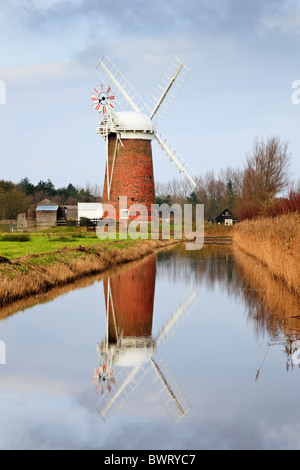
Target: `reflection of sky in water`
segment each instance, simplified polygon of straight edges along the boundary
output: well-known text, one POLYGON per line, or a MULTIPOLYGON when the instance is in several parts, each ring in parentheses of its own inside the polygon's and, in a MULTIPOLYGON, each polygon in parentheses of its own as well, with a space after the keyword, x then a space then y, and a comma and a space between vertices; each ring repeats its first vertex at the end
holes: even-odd
POLYGON ((0 365, 0 448, 5 449, 73 448, 124 449, 178 449, 299 448, 300 429, 299 410, 296 398, 299 385, 299 368, 287 373, 285 367, 286 358, 280 345, 270 347, 266 359, 268 333, 255 334, 255 323, 249 320, 246 307, 240 295, 233 295, 237 290, 233 261, 219 256, 213 262, 204 254, 200 260, 189 253, 189 259, 160 255, 157 266, 152 335, 156 335, 196 284, 198 300, 182 319, 169 338, 158 347, 156 359, 164 357, 191 404, 191 410, 175 425, 170 419, 153 388, 150 375, 145 378, 105 425, 98 415, 95 408, 99 397, 94 391, 91 379, 98 360, 96 345, 104 340, 106 329, 105 300, 102 281, 96 282, 88 287, 70 292, 48 303, 36 306, 12 316, 0 323, 0 338, 6 342, 7 365, 0 365), (255 381, 256 373, 263 361, 259 379, 255 381))

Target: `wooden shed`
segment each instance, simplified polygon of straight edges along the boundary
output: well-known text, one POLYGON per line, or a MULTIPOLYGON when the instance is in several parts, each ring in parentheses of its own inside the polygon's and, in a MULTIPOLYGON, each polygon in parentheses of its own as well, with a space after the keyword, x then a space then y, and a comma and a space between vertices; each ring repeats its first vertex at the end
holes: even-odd
POLYGON ((31 230, 55 227, 58 223, 66 220, 66 208, 55 203, 47 199, 46 199, 38 203, 33 205, 24 213, 19 214, 18 217, 17 224, 18 228, 23 229, 31 230))
POLYGON ((57 203, 53 203, 49 200, 45 199, 38 204, 36 208, 36 222, 37 228, 55 227, 58 221, 66 220, 66 210, 64 206, 59 206, 57 203))
POLYGON ((67 205, 65 206, 67 215, 67 220, 76 220, 77 222, 78 216, 78 206, 76 205, 67 205))

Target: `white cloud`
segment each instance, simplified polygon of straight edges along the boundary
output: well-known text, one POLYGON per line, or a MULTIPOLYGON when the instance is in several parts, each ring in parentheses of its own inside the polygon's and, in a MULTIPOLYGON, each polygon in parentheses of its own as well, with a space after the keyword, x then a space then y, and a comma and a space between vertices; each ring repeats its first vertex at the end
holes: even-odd
POLYGON ((98 440, 96 422, 95 417, 73 400, 65 397, 55 396, 44 393, 38 393, 28 394, 24 391, 22 394, 14 393, 5 393, 1 392, 0 409, 1 416, 0 439, 0 448, 5 450, 18 449, 22 450, 31 449, 45 449, 52 448, 57 449, 80 448, 86 441, 91 448, 97 448, 98 440))
POLYGON ((264 30, 278 29, 281 33, 286 34, 293 34, 300 35, 300 7, 296 8, 290 9, 283 12, 272 14, 266 16, 261 19, 261 24, 264 30))

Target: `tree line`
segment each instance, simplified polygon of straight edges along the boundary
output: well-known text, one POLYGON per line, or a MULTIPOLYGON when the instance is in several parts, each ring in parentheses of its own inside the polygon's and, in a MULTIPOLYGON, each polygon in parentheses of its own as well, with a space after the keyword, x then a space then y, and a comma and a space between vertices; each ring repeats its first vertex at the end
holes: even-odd
MULTIPOLYGON (((291 181, 290 168, 290 155, 288 151, 288 144, 276 136, 272 136, 267 141, 255 139, 252 151, 246 158, 242 168, 234 168, 229 166, 219 171, 217 176, 213 169, 200 177, 196 189, 191 193, 182 179, 174 179, 166 183, 157 182, 155 186, 156 200, 157 204, 167 203, 169 206, 175 203, 184 204, 189 203, 204 204, 205 219, 212 221, 226 208, 230 209, 237 220, 251 219, 260 216, 273 216, 292 211, 300 211, 300 185, 291 181)), ((72 184, 56 189, 51 180, 40 181, 35 185, 26 177, 16 184, 9 181, 0 180, 0 219, 16 219, 18 214, 27 210, 31 204, 36 204, 44 199, 48 199, 60 205, 75 205, 79 202, 101 202, 101 188, 97 185, 88 184, 83 188, 72 184)))
POLYGON ((204 204, 204 212, 206 220, 214 221, 219 214, 227 208, 233 212, 233 217, 239 221, 259 217, 274 216, 293 211, 300 211, 300 182, 296 183, 291 180, 290 169, 290 155, 287 142, 282 141, 277 135, 264 140, 255 139, 251 154, 246 155, 246 159, 242 168, 234 168, 229 166, 221 170, 217 176, 213 170, 200 177, 196 188, 191 194, 187 193, 186 187, 183 181, 179 182, 175 179, 167 183, 156 183, 156 190, 157 203, 194 203, 204 204))
POLYGON ((43 181, 39 181, 36 185, 30 182, 29 178, 25 177, 17 183, 10 181, 0 180, 0 219, 16 219, 19 213, 24 212, 33 204, 37 204, 43 200, 48 199, 60 205, 75 205, 79 202, 97 202, 101 199, 99 185, 92 185, 88 183, 85 187, 74 186, 71 182, 67 187, 56 188, 51 180, 43 181))

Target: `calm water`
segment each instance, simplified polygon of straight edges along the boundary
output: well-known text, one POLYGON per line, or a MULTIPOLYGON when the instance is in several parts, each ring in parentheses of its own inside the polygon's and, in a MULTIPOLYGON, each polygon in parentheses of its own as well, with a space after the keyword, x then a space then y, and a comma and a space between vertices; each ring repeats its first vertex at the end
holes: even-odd
POLYGON ((107 279, 93 278, 83 287, 68 291, 51 300, 11 314, 0 322, 0 339, 6 347, 6 363, 0 365, 0 449, 7 449, 261 449, 300 449, 300 408, 299 401, 300 373, 298 356, 291 344, 300 337, 299 319, 295 318, 300 314, 298 300, 287 298, 278 285, 269 284, 262 269, 228 247, 208 247, 198 252, 186 251, 183 245, 112 273, 107 279))

